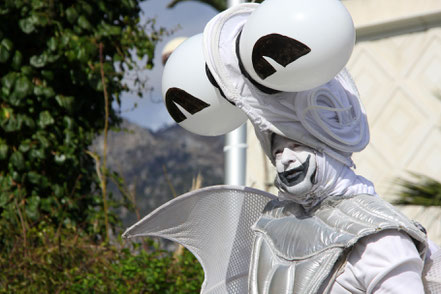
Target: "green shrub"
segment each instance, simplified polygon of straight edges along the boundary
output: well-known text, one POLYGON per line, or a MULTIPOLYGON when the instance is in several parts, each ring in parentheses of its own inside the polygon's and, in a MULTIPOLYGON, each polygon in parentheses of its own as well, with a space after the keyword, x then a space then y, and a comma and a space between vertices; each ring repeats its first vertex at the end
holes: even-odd
POLYGON ((86 234, 80 232, 73 228, 56 230, 42 222, 38 227, 26 233, 26 239, 27 246, 23 246, 24 242, 23 238, 17 238, 13 251, 8 252, 0 251, 0 293, 156 293, 198 293, 203 280, 203 274, 200 265, 191 253, 185 250, 182 254, 176 257, 170 252, 159 250, 157 244, 151 240, 147 242, 147 246, 153 250, 143 251, 140 244, 136 244, 132 250, 120 247, 122 243, 114 246, 94 243, 86 234))

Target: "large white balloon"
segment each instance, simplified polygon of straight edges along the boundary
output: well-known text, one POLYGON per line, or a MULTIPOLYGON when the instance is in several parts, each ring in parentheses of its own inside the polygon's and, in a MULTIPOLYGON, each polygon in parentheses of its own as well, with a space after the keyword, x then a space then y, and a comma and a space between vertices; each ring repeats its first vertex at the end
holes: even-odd
POLYGON ((201 135, 215 136, 224 134, 233 130, 245 122, 247 118, 245 114, 238 108, 233 105, 221 95, 219 89, 213 86, 207 76, 205 61, 203 56, 202 41, 202 34, 198 34, 188 39, 178 46, 169 58, 164 68, 162 80, 162 95, 168 111, 174 120, 181 126, 191 132, 201 135))
POLYGON ((351 55, 355 41, 355 32, 352 18, 342 3, 338 0, 266 0, 252 13, 244 26, 240 37, 239 52, 240 58, 247 73, 254 81, 271 89, 290 92, 297 92, 307 90, 328 82, 345 66, 351 55))

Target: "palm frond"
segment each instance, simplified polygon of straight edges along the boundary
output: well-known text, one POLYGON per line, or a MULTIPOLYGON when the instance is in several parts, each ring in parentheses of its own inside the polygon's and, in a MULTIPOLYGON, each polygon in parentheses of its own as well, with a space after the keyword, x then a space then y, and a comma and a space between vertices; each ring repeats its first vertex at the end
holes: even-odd
POLYGON ((441 183, 434 179, 424 175, 412 173, 412 176, 416 179, 413 181, 403 179, 399 179, 398 183, 401 187, 401 188, 398 194, 399 198, 393 203, 399 205, 409 205, 432 206, 441 206, 441 183))

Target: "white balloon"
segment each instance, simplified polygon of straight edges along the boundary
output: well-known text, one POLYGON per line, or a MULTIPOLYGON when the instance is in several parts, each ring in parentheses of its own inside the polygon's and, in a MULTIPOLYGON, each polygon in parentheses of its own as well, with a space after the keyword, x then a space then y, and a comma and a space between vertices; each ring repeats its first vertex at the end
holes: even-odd
POLYGON ((343 69, 350 57, 355 43, 355 31, 353 22, 349 13, 339 0, 266 0, 252 13, 243 28, 240 39, 239 54, 244 67, 246 71, 254 81, 271 89, 289 92, 298 92, 314 88, 327 82, 343 69))
POLYGON ((164 68, 162 80, 162 95, 168 111, 174 120, 182 127, 191 132, 201 135, 215 136, 227 133, 235 129, 245 122, 247 118, 243 112, 232 104, 225 98, 221 96, 219 89, 213 86, 207 77, 205 61, 203 56, 202 43, 202 34, 198 34, 188 39, 178 46, 169 58, 164 68))

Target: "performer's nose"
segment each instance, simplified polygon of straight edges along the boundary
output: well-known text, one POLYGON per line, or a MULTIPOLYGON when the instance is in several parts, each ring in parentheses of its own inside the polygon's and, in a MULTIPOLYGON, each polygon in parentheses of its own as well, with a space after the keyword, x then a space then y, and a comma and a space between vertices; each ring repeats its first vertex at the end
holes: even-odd
POLYGON ((284 148, 284 149, 281 156, 281 163, 285 166, 287 166, 292 163, 296 161, 295 157, 292 155, 289 148, 284 148))

